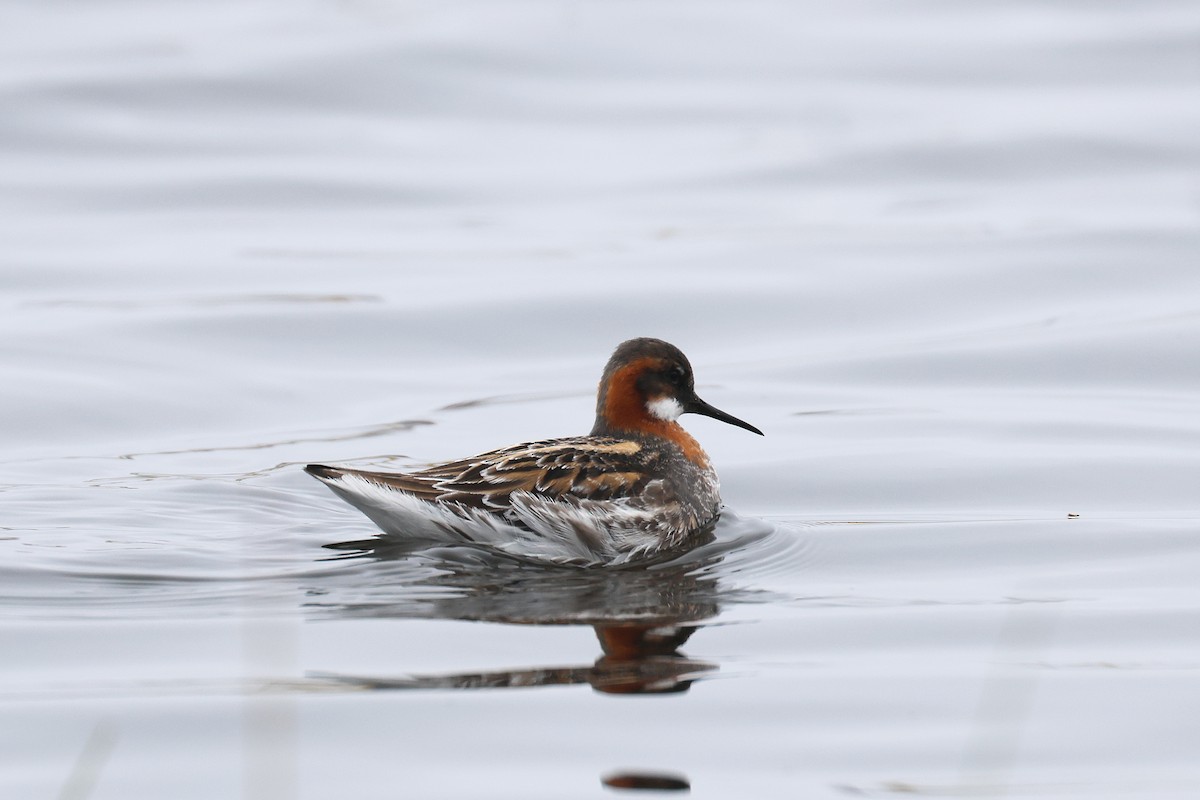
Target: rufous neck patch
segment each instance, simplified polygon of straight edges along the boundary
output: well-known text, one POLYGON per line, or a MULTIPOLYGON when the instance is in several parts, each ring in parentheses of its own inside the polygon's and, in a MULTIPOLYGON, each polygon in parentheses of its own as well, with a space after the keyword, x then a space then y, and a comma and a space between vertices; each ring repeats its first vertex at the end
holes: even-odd
POLYGON ((709 462, 707 455, 696 440, 673 419, 664 419, 650 413, 646 402, 638 388, 637 381, 643 372, 656 366, 658 359, 646 358, 636 360, 616 370, 609 379, 606 387, 602 413, 607 424, 614 429, 660 437, 676 444, 690 461, 706 467, 709 462))

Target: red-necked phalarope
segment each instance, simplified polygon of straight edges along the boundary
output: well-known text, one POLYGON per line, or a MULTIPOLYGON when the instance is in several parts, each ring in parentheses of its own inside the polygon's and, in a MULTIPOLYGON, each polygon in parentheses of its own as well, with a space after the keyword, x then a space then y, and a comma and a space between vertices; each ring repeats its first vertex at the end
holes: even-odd
POLYGON ((618 564, 679 546, 717 521, 721 506, 718 477, 701 445, 676 422, 684 412, 705 415, 762 435, 757 428, 709 405, 695 394, 692 367, 680 349, 656 338, 637 338, 619 344, 605 367, 599 386, 595 424, 590 435, 526 443, 408 473, 382 473, 310 464, 305 469, 366 515, 388 534, 408 540, 483 546, 523 558, 581 564, 618 564))

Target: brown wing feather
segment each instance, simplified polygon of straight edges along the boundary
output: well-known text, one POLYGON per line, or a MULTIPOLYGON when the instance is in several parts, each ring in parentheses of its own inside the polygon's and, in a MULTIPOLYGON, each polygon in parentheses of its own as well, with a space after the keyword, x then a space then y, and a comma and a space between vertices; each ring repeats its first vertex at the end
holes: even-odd
POLYGON ((473 458, 443 463, 412 473, 382 473, 346 470, 385 486, 392 487, 431 502, 454 502, 481 508, 501 508, 508 505, 511 492, 524 492, 554 498, 566 496, 598 500, 639 491, 648 482, 646 452, 636 441, 602 437, 578 437, 531 443, 485 453, 473 458))

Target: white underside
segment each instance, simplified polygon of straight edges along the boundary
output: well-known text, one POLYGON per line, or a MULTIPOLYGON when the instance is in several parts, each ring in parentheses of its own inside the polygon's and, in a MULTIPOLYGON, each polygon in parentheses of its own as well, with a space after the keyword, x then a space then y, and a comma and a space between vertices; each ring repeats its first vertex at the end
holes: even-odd
POLYGON ((648 554, 662 547, 662 516, 629 500, 564 502, 525 493, 515 493, 504 515, 466 507, 427 502, 404 492, 346 473, 335 478, 322 480, 348 502, 358 508, 387 534, 410 541, 425 541, 435 544, 474 545, 516 557, 565 564, 619 564, 648 554))

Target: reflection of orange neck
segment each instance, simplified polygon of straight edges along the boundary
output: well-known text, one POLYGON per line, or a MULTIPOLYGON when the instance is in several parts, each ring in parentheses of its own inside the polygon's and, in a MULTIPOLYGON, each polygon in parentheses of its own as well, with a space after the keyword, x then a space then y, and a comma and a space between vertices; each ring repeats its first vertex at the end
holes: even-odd
POLYGON ((683 645, 695 630, 694 626, 677 626, 668 624, 650 625, 612 625, 596 624, 594 628, 606 657, 616 661, 626 661, 658 656, 676 655, 679 647, 683 645))
POLYGON ((639 359, 616 370, 610 378, 605 391, 605 397, 602 413, 609 427, 618 430, 663 438, 676 444, 687 459, 703 467, 708 466, 709 460, 699 443, 676 422, 659 419, 651 415, 646 407, 646 402, 637 386, 638 377, 648 368, 653 359, 639 359))

